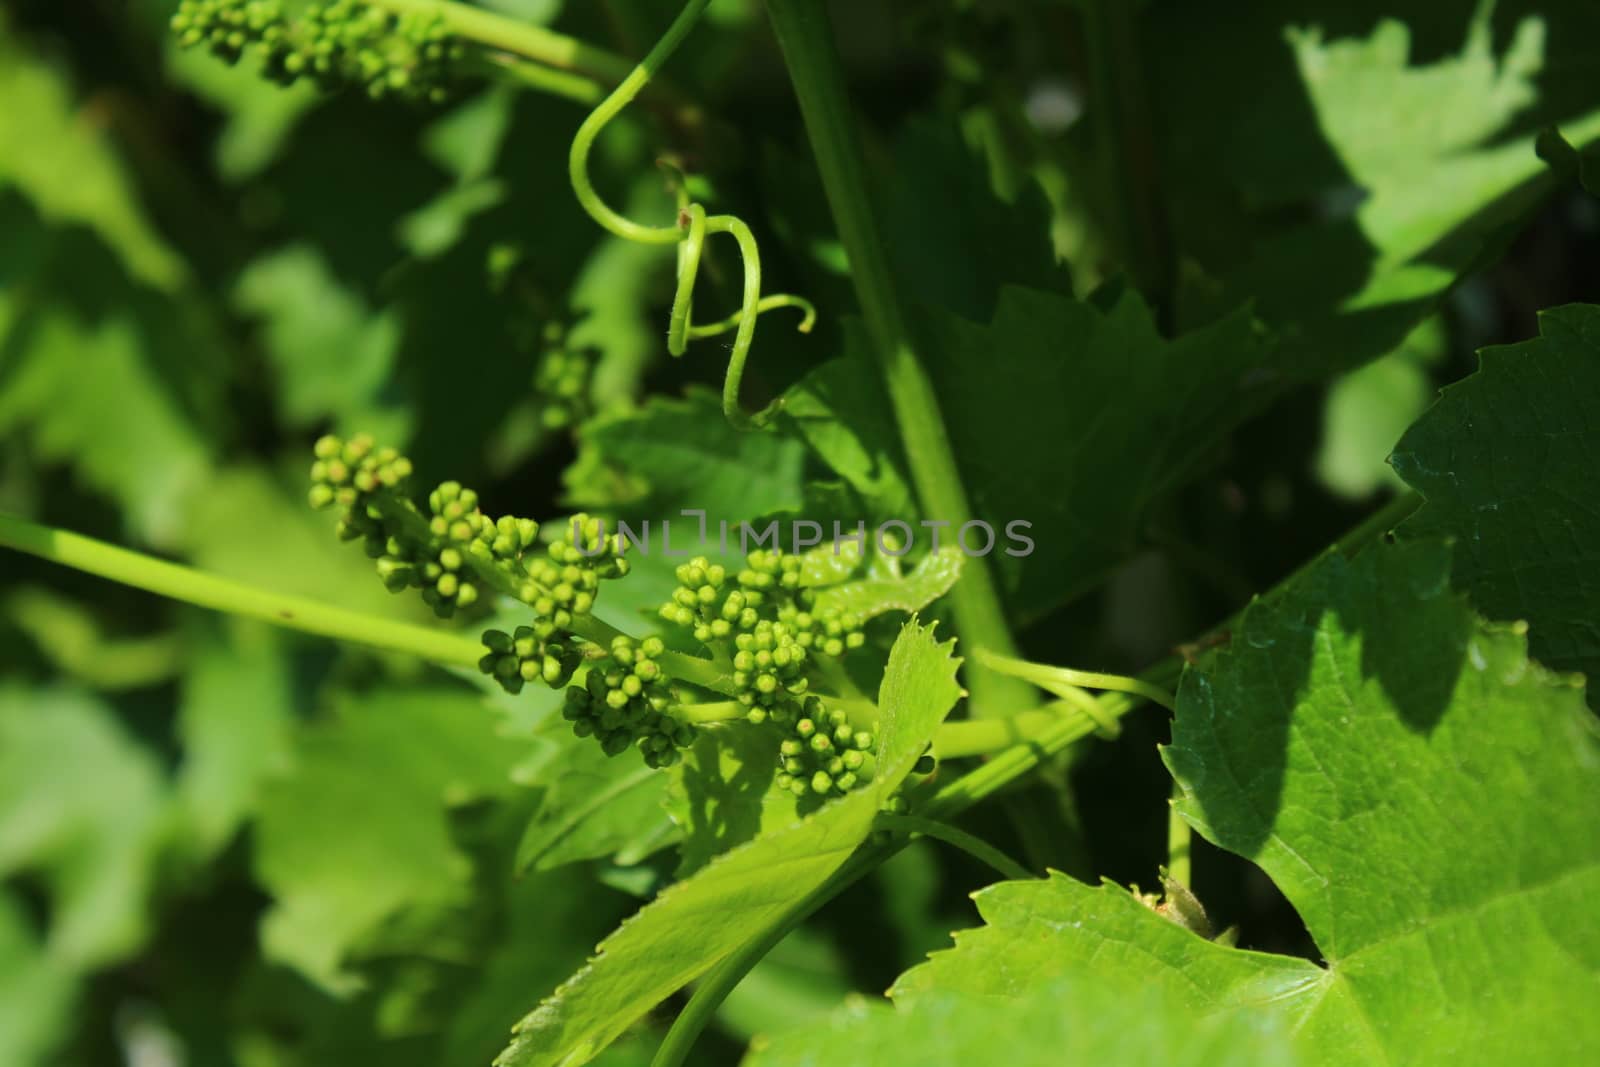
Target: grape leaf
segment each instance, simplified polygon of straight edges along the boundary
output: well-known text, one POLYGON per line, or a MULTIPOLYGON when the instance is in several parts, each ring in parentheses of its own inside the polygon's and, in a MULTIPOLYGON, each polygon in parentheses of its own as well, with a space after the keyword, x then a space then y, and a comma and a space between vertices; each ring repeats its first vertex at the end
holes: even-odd
POLYGON ((871 784, 794 824, 724 854, 691 877, 671 887, 602 943, 595 958, 519 1024, 512 1042, 496 1061, 501 1067, 575 1066, 590 1060, 638 1018, 738 948, 781 921, 786 912, 833 874, 868 836, 876 812, 910 770, 937 726, 959 697, 952 644, 937 644, 931 630, 913 621, 905 627, 890 654, 880 693, 878 774, 871 784))
MULTIPOLYGON (((882 382, 872 367, 851 357, 826 362, 791 387, 784 395, 783 422, 807 444, 814 453, 872 506, 872 518, 911 521, 917 515, 894 418, 882 382)), ((848 320, 845 325, 847 351, 853 356, 867 356, 870 343, 859 320, 848 320)))
POLYGON ((1181 242, 1217 280, 1217 291, 1203 296, 1192 286, 1191 320, 1254 298, 1258 315, 1277 331, 1287 369, 1304 381, 1357 365, 1393 349, 1462 275, 1478 267, 1555 184, 1534 150, 1539 124, 1554 121, 1580 146, 1600 136, 1600 96, 1591 84, 1569 92, 1562 69, 1592 66, 1596 19, 1591 4, 1408 5, 1265 0, 1240 6, 1226 22, 1174 8, 1152 22, 1150 69, 1159 72, 1160 109, 1175 135, 1167 143, 1166 173, 1194 179, 1170 181, 1181 242))
POLYGON ((415 688, 378 692, 344 702, 333 721, 308 728, 298 741, 294 770, 270 783, 262 797, 255 851, 256 875, 276 899, 261 928, 264 953, 293 966, 330 991, 348 994, 360 981, 343 967, 346 957, 398 912, 445 908, 471 897, 471 862, 451 841, 444 808, 479 797, 503 795, 511 788, 510 771, 523 748, 495 733, 490 712, 471 694, 461 689, 415 688))
POLYGON ((1027 619, 1088 588, 1136 548, 1145 506, 1196 471, 1231 428, 1264 400, 1273 375, 1247 316, 1241 313, 1172 341, 1161 339, 1145 305, 1129 290, 1115 296, 1107 309, 1045 293, 1010 288, 1002 293, 994 320, 984 327, 948 317, 927 354, 956 454, 977 516, 986 520, 1001 539, 992 555, 1013 610, 1027 619), (1005 527, 1017 520, 1027 521, 1035 549, 1028 555, 1011 555, 1005 527))
POLYGON ((95 607, 60 595, 44 586, 22 586, 0 600, 0 606, 9 622, 28 638, 58 671, 101 690, 135 689, 159 684, 179 674, 183 665, 184 649, 176 634, 160 633, 129 637, 111 637, 103 630, 95 607))
POLYGON ((908 122, 895 147, 892 189, 883 197, 885 234, 903 292, 913 293, 925 307, 944 309, 976 322, 991 320, 1000 293, 1006 285, 1070 293, 1070 275, 1058 262, 1051 238, 1050 205, 1038 187, 1029 182, 1011 204, 1000 198, 993 189, 988 165, 982 154, 967 144, 957 130, 929 117, 908 122))
POLYGON ((717 1023, 720 1029, 746 1040, 776 1028, 789 1029, 823 1021, 850 991, 844 954, 828 932, 802 925, 785 936, 740 982, 717 1009, 717 1023))
POLYGON ((156 289, 173 292, 185 282, 187 267, 146 219, 131 180, 102 126, 85 118, 70 99, 67 76, 21 47, 0 15, 0 99, 7 101, 0 113, 0 189, 13 184, 33 202, 40 214, 51 220, 89 226, 120 256, 130 274, 156 289))
MULTIPOLYGON (((933 376, 951 442, 977 517, 987 522, 996 536, 991 556, 1011 607, 1026 620, 1089 588, 1137 547, 1144 510, 1153 499, 1194 473, 1229 430, 1267 399, 1276 376, 1244 313, 1171 341, 1163 340, 1139 296, 1127 290, 1109 295, 1107 308, 1049 293, 1010 288, 1002 290, 993 321, 983 326, 946 314, 923 354, 933 376), (1036 543, 1031 551, 1008 535, 1007 527, 1018 520, 1032 525, 1018 530, 1036 543), (1070 446, 1063 447, 1063 427, 1070 431, 1070 446)), ((855 489, 869 496, 878 480, 897 495, 899 480, 863 476, 866 470, 890 471, 886 443, 894 435, 892 414, 884 407, 867 414, 858 408, 829 422, 823 414, 810 415, 800 431, 855 489)), ((802 384, 805 411, 824 409, 826 395, 870 395, 873 363, 859 354, 831 365, 825 394, 816 375, 802 384)), ((943 541, 952 541, 956 532, 945 527, 943 541)), ((918 535, 931 544, 930 530, 918 535)))
POLYGON ((6 356, 6 389, 0 393, 0 432, 24 424, 43 459, 72 462, 82 482, 119 502, 147 540, 167 543, 175 539, 183 505, 210 473, 212 446, 171 391, 134 321, 119 313, 93 325, 55 305, 29 316, 4 338, 13 349, 6 356))
POLYGON ((683 834, 677 876, 684 878, 728 850, 797 820, 794 796, 770 788, 778 769, 780 737, 772 730, 733 729, 705 731, 672 772, 665 799, 667 813, 683 834))
POLYGON ((168 44, 165 60, 167 75, 226 114, 226 121, 213 149, 215 168, 224 179, 239 183, 257 176, 280 155, 301 119, 324 98, 309 81, 285 87, 265 80, 250 63, 229 64, 201 49, 185 49, 172 40, 168 44))
MULTIPOLYGON (((1542 312, 1538 339, 1482 351, 1479 372, 1446 389, 1439 401, 1402 438, 1391 457, 1395 470, 1427 499, 1426 505, 1400 528, 1403 536, 1421 538, 1444 535, 1457 539, 1453 580, 1487 616, 1528 620, 1532 653, 1549 667, 1600 677, 1600 480, 1595 465, 1600 452, 1600 306, 1572 305, 1542 312)), ((1591 702, 1600 697, 1600 687, 1590 691, 1591 702)))
POLYGON ((75 985, 72 974, 57 961, 51 959, 30 928, 27 912, 19 898, 8 889, 0 889, 0 1061, 13 1067, 41 1067, 50 1061, 46 1055, 70 1033, 75 985))
POLYGON ((185 754, 175 783, 177 803, 186 820, 185 846, 198 858, 207 858, 226 844, 240 825, 255 814, 265 780, 289 769, 295 709, 290 668, 277 633, 261 625, 240 620, 221 633, 209 628, 192 655, 192 664, 184 680, 178 727, 185 754))
POLYGON ((35 690, 0 689, 0 880, 32 872, 49 898, 51 919, 43 948, 48 957, 70 972, 81 972, 119 960, 136 950, 148 935, 148 901, 154 887, 158 854, 168 841, 169 796, 154 756, 125 733, 107 707, 94 699, 67 689, 35 690))
POLYGON ((540 751, 516 769, 516 779, 534 785, 540 796, 518 850, 516 868, 544 870, 577 861, 614 855, 621 865, 631 865, 675 841, 678 832, 662 811, 667 778, 644 764, 631 749, 619 757, 608 756, 592 738, 576 738, 567 722, 556 714, 546 717, 535 734, 540 751))
POLYGON ((942 545, 938 551, 929 553, 907 574, 902 573, 897 557, 875 553, 865 575, 860 578, 820 588, 816 592, 817 610, 836 609, 866 620, 891 611, 915 612, 920 610, 947 593, 959 578, 966 558, 958 546, 942 545))
POLYGON ((408 419, 382 396, 391 387, 400 340, 400 321, 393 309, 370 309, 358 294, 343 286, 314 247, 298 243, 259 257, 244 270, 234 288, 233 303, 240 311, 262 320, 262 344, 275 370, 279 411, 289 424, 301 429, 332 419, 340 433, 367 432, 384 441, 402 446, 408 437, 408 419))
MULTIPOLYGON (((569 502, 579 507, 616 509, 674 519, 682 508, 705 510, 710 540, 716 541, 719 520, 734 523, 775 512, 797 510, 803 503, 802 446, 777 434, 744 432, 734 429, 723 416, 719 398, 704 389, 693 389, 682 400, 654 397, 637 411, 592 419, 581 431, 581 456, 565 475, 569 502)), ((671 552, 692 550, 700 530, 693 519, 676 522, 671 552)), ((657 525, 655 551, 663 551, 657 525)))
POLYGON ((1444 353, 1447 342, 1441 321, 1436 317, 1427 321, 1399 348, 1330 383, 1324 407, 1323 436, 1316 460, 1316 475, 1325 486, 1338 495, 1357 500, 1369 497, 1382 488, 1401 486, 1387 459, 1394 443, 1428 406, 1432 395, 1426 366, 1444 353))
POLYGON ((1125 978, 1167 991, 1201 1012, 1242 1009, 1291 1033, 1301 1062, 1501 1063, 1582 1060, 1600 1041, 1590 1006, 1600 988, 1600 927, 1587 903, 1600 887, 1600 841, 1591 824, 1600 796, 1600 739, 1577 684, 1530 663, 1522 629, 1481 622, 1449 587, 1450 551, 1436 542, 1372 548, 1351 562, 1332 554, 1281 592, 1252 604, 1227 646, 1184 675, 1168 762, 1183 792, 1179 810, 1210 841, 1259 863, 1297 907, 1326 964, 1227 948, 1187 932, 1115 886, 1092 889, 1064 877, 993 887, 977 895, 987 926, 958 936, 958 947, 903 975, 893 995, 912 1004, 932 990, 1010 998, 1058 977, 1125 978))
POLYGON ((875 1067, 886 1064, 914 1063, 928 1067, 959 1067, 1002 1060, 1012 1067, 1059 1067, 1063 1065, 1124 1063, 1200 1067, 1223 1063, 1240 1066, 1292 1063, 1282 1026, 1262 1026, 1241 1011, 1203 1016, 1170 990, 1129 981, 1105 981, 1083 977, 1040 984, 998 1003, 991 999, 940 992, 920 996, 909 1010, 896 1011, 861 999, 847 1005, 831 1017, 754 1043, 743 1067, 875 1067))

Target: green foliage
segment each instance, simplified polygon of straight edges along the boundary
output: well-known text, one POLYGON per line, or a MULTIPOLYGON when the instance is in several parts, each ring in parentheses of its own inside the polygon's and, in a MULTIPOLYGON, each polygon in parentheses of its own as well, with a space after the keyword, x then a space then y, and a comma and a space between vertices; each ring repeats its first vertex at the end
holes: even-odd
POLYGON ((184 262, 153 228, 136 195, 128 170, 101 129, 83 121, 62 77, 51 65, 26 49, 9 28, 9 18, 0 22, 0 90, 9 104, 0 120, 0 189, 16 186, 45 218, 92 227, 119 255, 132 275, 144 283, 168 291, 176 290, 186 278, 184 262))
MULTIPOLYGON (((803 502, 803 450, 792 441, 773 434, 743 434, 718 419, 718 404, 709 392, 695 390, 682 400, 655 397, 643 410, 598 418, 585 426, 578 462, 565 474, 569 501, 577 506, 676 519, 679 508, 699 508, 731 524, 775 512, 800 509, 803 502)), ((684 519, 673 551, 697 548, 683 529, 698 528, 684 519)))
POLYGON ((1596 696, 1600 294, 1595 291, 1600 6, 1575 0, 1450 4, 1253 0, 1216 5, 486 0, 142 0, 133 4, 11 4, 0 22, 0 1047, 3 1067, 114 1063, 401 1067, 1049 1063, 1585 1063, 1596 1055, 1596 696))
POLYGON ((1482 352, 1479 372, 1446 390, 1441 400, 1398 442, 1392 461, 1397 472, 1429 501, 1402 529, 1410 537, 1451 536, 1458 539, 1453 580, 1483 612, 1495 618, 1527 620, 1533 652, 1547 666, 1600 677, 1600 578, 1593 564, 1593 546, 1600 541, 1600 521, 1587 499, 1595 483, 1594 457, 1600 446, 1600 423, 1594 414, 1600 401, 1600 309, 1575 304, 1541 313, 1539 339, 1482 352))
POLYGON ((544 870, 582 860, 611 857, 621 866, 636 865, 673 840, 676 834, 663 809, 668 780, 647 764, 612 758, 599 746, 574 735, 568 723, 553 715, 538 727, 536 753, 516 768, 516 777, 533 785, 539 798, 518 848, 517 867, 544 870))
POLYGON ((1600 740, 1577 685, 1529 663, 1521 629, 1482 623, 1449 588, 1450 553, 1435 543, 1370 549, 1351 562, 1332 555, 1278 594, 1250 607, 1228 646, 1185 676, 1167 760, 1182 791, 1180 814, 1215 844, 1259 863, 1296 907, 1326 964, 1222 947, 1163 919, 1118 886, 1091 888, 1066 878, 999 885, 978 898, 987 924, 898 981, 892 995, 914 1009, 926 994, 952 992, 1018 999, 1056 978, 1122 980, 1163 991, 1200 1014, 1243 1009, 1294 1036, 1297 1063, 1369 1061, 1500 1063, 1509 1055, 1556 1063, 1600 1041, 1577 990, 1593 986, 1592 956, 1600 931, 1581 904, 1593 890, 1597 855, 1587 819, 1600 787, 1595 752, 1600 740), (1514 807, 1482 803, 1483 796, 1517 795, 1514 807))
MULTIPOLYGON (((1149 503, 1194 473, 1231 426, 1264 402, 1276 377, 1271 357, 1242 313, 1173 341, 1163 340, 1136 293, 1105 294, 1105 308, 1040 291, 1002 289, 992 322, 982 326, 945 315, 927 357, 935 374, 959 466, 974 487, 974 510, 994 531, 993 553, 1013 609, 1026 618, 1041 613, 1098 582, 1135 549, 1149 503), (1033 551, 1008 539, 1008 524, 1022 516, 1032 525, 1019 531, 1036 543, 1033 551), (1061 450, 1057 430, 1064 424, 1078 428, 1071 448, 1061 450), (1103 418, 1110 397, 1115 397, 1119 417, 1103 418)), ((903 477, 886 477, 883 441, 895 433, 885 411, 859 412, 854 397, 871 391, 869 364, 852 357, 803 384, 801 431, 821 455, 882 511, 892 514, 905 493, 903 477), (824 414, 825 398, 843 393, 843 410, 824 414)), ((982 532, 945 528, 945 544, 965 535, 976 553, 985 547, 982 532)))
POLYGON ((145 900, 156 874, 157 858, 167 833, 168 799, 152 755, 128 736, 105 706, 85 695, 65 689, 28 695, 12 688, 0 696, 0 874, 9 879, 25 872, 35 874, 55 917, 40 951, 62 974, 76 976, 134 953, 149 935, 145 900))
POLYGON ((1398 345, 1457 279, 1489 258, 1549 184, 1533 146, 1540 118, 1557 122, 1580 145, 1600 134, 1594 96, 1558 88, 1562 66, 1586 63, 1595 19, 1585 5, 1467 5, 1429 10, 1379 3, 1350 6, 1301 1, 1249 4, 1224 24, 1191 11, 1164 21, 1156 33, 1162 100, 1179 133, 1166 145, 1167 166, 1208 176, 1181 189, 1183 235, 1212 279, 1191 285, 1191 306, 1202 320, 1251 298, 1284 347, 1288 372, 1303 379, 1360 364, 1398 345), (1261 61, 1243 65, 1232 58, 1247 52, 1261 61))
POLYGON ((878 701, 881 710, 879 774, 870 786, 831 804, 803 820, 730 851, 657 898, 598 947, 595 959, 518 1025, 515 1039, 496 1061, 504 1067, 529 1067, 591 1058, 636 1019, 745 943, 774 928, 791 908, 828 879, 870 834, 873 815, 911 769, 933 732, 959 696, 950 644, 937 644, 929 630, 911 622, 901 634, 888 661, 878 701))
POLYGON ((379 938, 384 922, 403 912, 424 914, 470 901, 472 864, 450 837, 446 809, 507 792, 520 745, 495 735, 493 716, 476 701, 455 690, 425 688, 404 693, 378 693, 341 708, 336 720, 315 728, 299 743, 294 769, 272 781, 261 802, 254 861, 257 875, 276 899, 262 926, 263 951, 333 991, 352 991, 360 980, 344 968, 347 955, 379 938), (338 837, 324 832, 329 825, 344 828, 338 837))
POLYGON ((942 992, 919 998, 909 1011, 896 1012, 865 1002, 849 1004, 823 1023, 754 1045, 746 1067, 871 1067, 881 1064, 913 1061, 933 1067, 955 1067, 985 1060, 1003 1047, 1007 1062, 1023 1067, 1048 1067, 1065 1063, 1135 1062, 1201 1066, 1221 1063, 1255 1067, 1292 1063, 1281 1028, 1263 1028, 1242 1011, 1204 1015, 1167 990, 1098 980, 1048 981, 1002 1001, 942 992))

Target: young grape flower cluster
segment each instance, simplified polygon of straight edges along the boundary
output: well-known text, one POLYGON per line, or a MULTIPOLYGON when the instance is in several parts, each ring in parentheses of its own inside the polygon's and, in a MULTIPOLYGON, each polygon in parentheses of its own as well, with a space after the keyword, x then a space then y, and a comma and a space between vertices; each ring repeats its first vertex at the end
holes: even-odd
POLYGON ((318 509, 339 509, 338 536, 347 541, 361 541, 387 587, 396 593, 415 587, 441 617, 478 602, 482 588, 513 597, 531 608, 532 621, 510 632, 486 630, 479 669, 513 695, 533 681, 558 689, 569 685, 580 667, 587 667, 583 684, 568 687, 564 712, 578 737, 594 736, 609 755, 636 746, 651 767, 670 767, 697 735, 693 725, 673 717, 674 696, 658 660, 666 648, 658 637, 638 641, 611 631, 591 618, 601 582, 630 573, 620 541, 597 520, 580 514, 562 528, 563 535, 543 545, 534 520, 485 515, 475 492, 456 482, 444 482, 428 495, 424 512, 407 495, 412 464, 392 448, 380 448, 366 435, 346 440, 327 435, 315 444, 310 501, 318 509))
POLYGON ((315 443, 310 502, 315 508, 340 508, 338 535, 345 541, 361 540, 386 586, 396 592, 415 587, 442 618, 477 602, 486 587, 521 599, 533 608, 541 641, 570 630, 576 619, 591 613, 600 581, 625 575, 629 569, 616 536, 602 536, 597 520, 578 515, 567 530, 584 542, 581 548, 566 537, 555 539, 540 553, 539 526, 534 520, 509 517, 492 519, 481 511, 477 493, 456 482, 444 482, 429 494, 425 513, 406 495, 412 464, 392 448, 379 448, 364 434, 347 441, 329 435, 315 443))
POLYGON ((611 641, 609 661, 588 671, 584 685, 566 689, 563 714, 579 737, 594 735, 609 755, 616 755, 630 747, 637 748, 650 768, 665 768, 679 761, 680 750, 693 744, 698 734, 693 725, 675 718, 670 712, 674 699, 656 659, 664 650, 664 643, 654 636, 639 642, 621 635, 611 641))
POLYGON ((361 0, 326 0, 306 6, 295 18, 290 16, 281 0, 182 0, 170 24, 181 46, 204 47, 231 64, 248 55, 258 60, 266 77, 286 86, 308 77, 326 90, 350 83, 362 85, 373 99, 393 95, 439 102, 446 98, 466 49, 435 14, 418 12, 391 13, 361 0))
POLYGON ((821 693, 818 682, 846 678, 835 661, 865 641, 861 621, 820 599, 806 584, 804 558, 775 551, 752 551, 737 572, 699 557, 677 568, 678 586, 660 615, 688 629, 710 654, 710 659, 669 652, 661 637, 633 638, 592 617, 602 581, 624 578, 631 570, 621 539, 596 518, 576 515, 552 540, 534 520, 486 515, 476 492, 452 480, 435 487, 421 506, 410 496, 411 462, 365 435, 346 440, 328 435, 315 444, 309 499, 316 508, 337 510, 339 538, 361 543, 390 591, 416 589, 439 616, 448 617, 497 594, 521 601, 532 615, 523 626, 485 631, 479 669, 512 695, 532 682, 566 691, 562 713, 578 737, 593 737, 610 756, 635 748, 651 768, 671 767, 710 723, 781 731, 777 786, 805 799, 843 795, 873 777, 875 733, 854 723, 843 699, 821 693), (710 690, 718 700, 686 704, 686 694, 710 690))
POLYGON ((829 709, 819 697, 809 696, 803 702, 783 704, 774 719, 792 733, 780 744, 780 761, 776 784, 800 797, 810 794, 825 796, 844 794, 873 778, 875 767, 873 752, 875 737, 871 731, 854 729, 845 710, 837 708, 829 709))
POLYGON ((744 717, 753 724, 773 723, 787 732, 780 756, 779 785, 799 795, 841 795, 872 776, 867 757, 875 744, 871 731, 854 729, 842 708, 829 709, 811 690, 813 671, 820 657, 836 659, 865 642, 860 621, 839 610, 818 607, 815 592, 803 584, 803 558, 778 551, 757 550, 748 554, 745 568, 733 573, 701 556, 677 568, 678 587, 659 613, 664 619, 690 630, 698 641, 731 662, 736 701, 747 709, 744 717))

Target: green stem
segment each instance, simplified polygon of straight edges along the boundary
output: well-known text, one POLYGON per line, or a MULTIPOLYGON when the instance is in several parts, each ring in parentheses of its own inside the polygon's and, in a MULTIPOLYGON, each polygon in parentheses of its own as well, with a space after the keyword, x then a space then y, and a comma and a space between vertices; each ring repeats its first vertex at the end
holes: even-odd
POLYGON ((999 655, 980 647, 973 654, 978 661, 1001 673, 1024 680, 1068 699, 1073 699, 1082 688, 1125 692, 1140 696, 1171 711, 1176 711, 1175 698, 1170 691, 1130 677, 1030 662, 1013 657, 999 655))
POLYGON ((173 564, 85 537, 0 514, 0 545, 154 593, 215 610, 255 618, 300 631, 409 654, 442 664, 474 668, 484 652, 479 641, 441 631, 369 616, 307 599, 270 592, 173 564))
POLYGON ((588 74, 608 84, 616 84, 627 78, 634 65, 630 60, 605 50, 540 26, 452 0, 368 0, 375 6, 400 14, 422 14, 435 16, 455 35, 553 67, 588 74))
MULTIPOLYGON (((767 0, 767 8, 787 65, 834 218, 849 259, 853 281, 897 421, 912 479, 925 517, 961 526, 973 517, 941 416, 931 379, 915 353, 877 223, 842 64, 824 3, 814 0, 767 0)), ((1010 654, 1015 650, 988 559, 972 557, 950 595, 961 636, 971 644, 1010 654)), ((1024 686, 977 666, 968 668, 968 684, 978 714, 992 715, 1030 703, 1024 686)))
MULTIPOLYGON (((947 821, 1003 789, 1015 780, 1064 750, 1075 742, 1093 734, 1099 727, 1095 719, 1087 715, 1059 717, 1055 723, 996 755, 981 766, 939 790, 919 808, 918 815, 947 821)), ((1103 718, 1118 719, 1139 704, 1139 698, 1132 694, 1113 692, 1099 697, 1103 718)), ((1171 658, 1154 667, 1142 677, 1153 685, 1169 685, 1176 681, 1183 668, 1181 659, 1171 658)))
MULTIPOLYGON (((270 622, 287 628, 417 656, 436 663, 475 668, 484 651, 481 642, 447 632, 379 618, 238 583, 83 536, 0 514, 0 545, 137 588, 202 607, 270 622)), ((731 678, 711 660, 667 650, 657 658, 669 677, 718 692, 734 693, 731 678)), ((1012 743, 1046 724, 1042 719, 1014 732, 1003 732, 1003 720, 988 724, 980 746, 976 734, 951 743, 947 757, 982 754, 1012 743)), ((674 710, 691 722, 704 723, 742 719, 748 710, 733 700, 680 706, 674 710)), ((596 646, 608 647, 611 638, 623 632, 589 615, 575 619, 573 630, 596 646)), ((825 699, 851 710, 876 709, 869 700, 829 696, 825 699)), ((943 728, 965 733, 972 724, 954 723, 943 728)))
POLYGON ((1192 888, 1192 831, 1190 825, 1180 816, 1176 802, 1181 794, 1175 784, 1172 800, 1169 807, 1168 844, 1167 870, 1169 877, 1187 888, 1192 888))
POLYGON ((894 833, 929 837, 959 849, 988 866, 1004 877, 1013 880, 1033 880, 1035 875, 1003 852, 974 835, 948 824, 920 817, 880 811, 874 820, 874 825, 894 833))
POLYGON ((939 761, 988 755, 1024 742, 1064 720, 1061 714, 1045 710, 1024 711, 1011 716, 947 722, 938 729, 933 740, 933 754, 939 761))
POLYGON ((663 36, 637 66, 632 66, 618 78, 617 88, 589 114, 577 132, 569 150, 569 178, 579 202, 597 223, 616 236, 636 243, 674 245, 686 239, 686 231, 676 223, 664 226, 646 226, 633 222, 607 205, 594 187, 589 174, 588 160, 600 132, 640 94, 687 36, 710 0, 689 0, 663 36))
POLYGON ((503 53, 495 53, 484 57, 482 64, 485 70, 507 75, 518 85, 590 106, 597 104, 603 98, 605 90, 601 83, 581 75, 536 63, 503 53))
POLYGON ((685 722, 699 724, 738 721, 746 717, 749 709, 735 700, 675 705, 670 709, 673 716, 685 722))
POLYGON ((809 332, 814 318, 807 303, 795 297, 762 300, 761 291, 761 265, 757 242, 747 224, 730 215, 707 216, 702 205, 690 203, 680 188, 678 216, 671 225, 651 226, 634 222, 609 206, 594 188, 588 162, 600 133, 652 80, 685 39, 707 7, 709 0, 688 0, 665 33, 646 56, 584 120, 571 143, 568 162, 569 179, 580 205, 601 227, 616 236, 640 244, 679 246, 677 289, 672 308, 668 338, 669 353, 682 356, 691 337, 706 337, 730 328, 736 331, 724 383, 723 406, 727 419, 740 430, 764 426, 781 408, 781 399, 755 415, 747 414, 739 404, 739 390, 760 313, 779 307, 800 306, 805 313, 798 329, 809 332), (743 294, 739 313, 709 327, 690 325, 693 295, 703 244, 708 236, 721 233, 734 237, 743 265, 743 294))

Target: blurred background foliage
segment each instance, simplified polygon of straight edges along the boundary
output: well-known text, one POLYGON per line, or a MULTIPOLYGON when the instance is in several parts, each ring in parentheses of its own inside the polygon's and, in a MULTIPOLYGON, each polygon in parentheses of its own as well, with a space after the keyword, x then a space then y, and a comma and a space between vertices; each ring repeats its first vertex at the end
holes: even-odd
MULTIPOLYGON (((499 509, 546 517, 577 507, 639 517, 697 505, 734 520, 790 510, 840 515, 798 441, 728 432, 696 384, 719 380, 722 346, 664 357, 672 257, 605 237, 575 207, 564 175, 567 145, 584 112, 570 102, 482 83, 430 107, 279 87, 167 39, 172 0, 2 0, 0 26, 0 507, 261 585, 413 619, 303 504, 304 457, 318 433, 369 431, 415 456, 423 479, 462 478, 499 509)), ((1556 122, 1579 143, 1598 132, 1600 11, 1591 4, 1154 0, 1129 19, 1136 62, 1099 70, 1067 0, 880 0, 833 5, 873 154, 887 187, 885 219, 906 289, 933 312, 986 323, 1009 283, 1106 298, 1131 279, 1168 334, 1212 324, 1247 302, 1275 346, 1273 406, 1194 459, 1200 476, 1151 503, 1135 553, 1092 593, 1038 607, 1026 644, 1047 659, 1138 669, 1288 572, 1395 489, 1386 453, 1441 385, 1471 371, 1476 346, 1533 335, 1536 309, 1600 294, 1600 204, 1530 151, 1533 134, 1556 122), (1097 97, 1134 110, 1119 143, 1090 104, 1097 97)), ((224 619, 7 554, 0 567, 0 1064, 484 1065, 517 1019, 674 868, 660 784, 634 782, 543 726, 538 700, 511 701, 424 665, 224 619)), ((750 378, 760 399, 785 389, 849 345, 849 279, 758 0, 719 0, 669 75, 711 118, 692 130, 630 112, 601 145, 601 185, 645 215, 671 210, 656 158, 673 159, 761 233, 769 289, 808 293, 825 312, 812 337, 765 324, 750 378)), ((985 880, 965 859, 914 846, 785 942, 723 1008, 707 1062, 733 1060, 749 1035, 885 983, 975 917, 964 895, 985 880)), ((982 814, 974 826, 1043 865, 1150 885, 1163 848, 1161 717, 1151 713, 982 814)), ((1294 952, 1304 938, 1295 915, 1252 868, 1207 852, 1199 893, 1248 945, 1294 952)), ((636 56, 673 14, 673 0, 481 0, 636 56)), ((705 306, 733 306, 738 266, 720 250, 707 262, 705 306)), ((648 610, 666 583, 638 581, 622 615, 648 610)), ((648 1031, 603 1062, 646 1063, 648 1031)))

